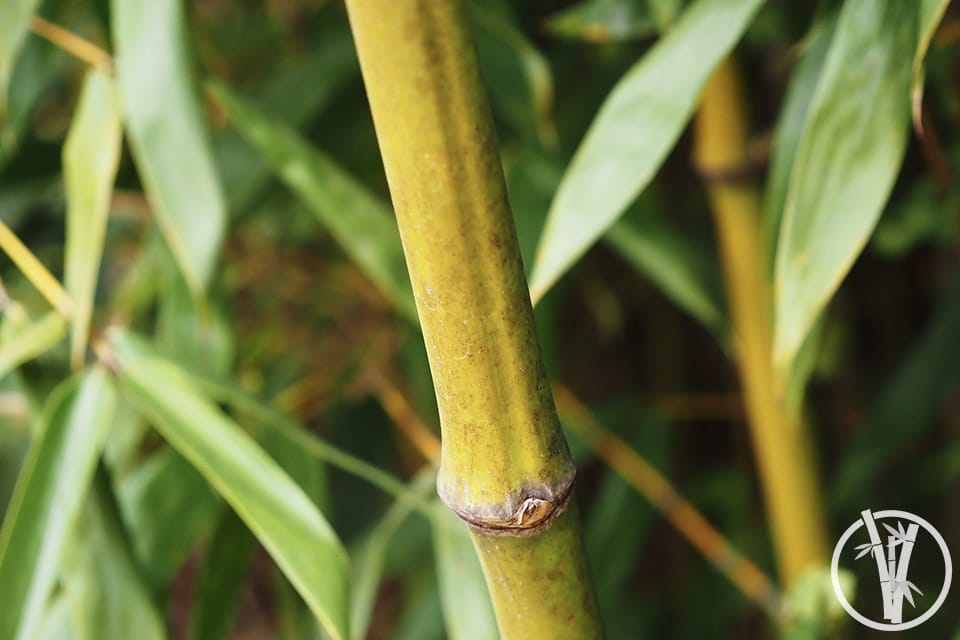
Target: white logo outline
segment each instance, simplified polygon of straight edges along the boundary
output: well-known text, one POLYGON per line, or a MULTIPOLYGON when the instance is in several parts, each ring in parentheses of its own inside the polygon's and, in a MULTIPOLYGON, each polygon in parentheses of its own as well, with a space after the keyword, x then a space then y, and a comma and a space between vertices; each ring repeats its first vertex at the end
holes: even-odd
POLYGON ((865 524, 863 519, 857 520, 842 534, 834 549, 831 565, 831 577, 833 588, 839 602, 849 615, 865 626, 880 631, 899 631, 911 629, 924 623, 936 613, 946 600, 952 581, 952 562, 950 552, 942 535, 926 520, 914 514, 902 510, 891 509, 872 512, 875 519, 900 518, 917 524, 929 533, 938 544, 944 561, 944 583, 934 604, 919 616, 911 620, 896 624, 875 622, 859 613, 847 599, 841 587, 839 575, 839 563, 840 555, 850 537, 865 524))

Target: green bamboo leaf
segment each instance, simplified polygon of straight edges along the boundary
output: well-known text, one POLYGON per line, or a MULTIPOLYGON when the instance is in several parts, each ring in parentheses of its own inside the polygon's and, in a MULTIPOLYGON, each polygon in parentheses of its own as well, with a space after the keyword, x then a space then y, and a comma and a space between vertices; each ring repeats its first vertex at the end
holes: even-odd
POLYGON ((19 420, 6 416, 0 424, 0 515, 6 512, 13 493, 17 478, 27 455, 31 439, 29 408, 25 397, 23 401, 27 410, 25 415, 19 420))
POLYGON ((151 589, 161 589, 172 581, 199 539, 209 533, 224 507, 205 479, 182 455, 166 447, 143 461, 118 484, 117 495, 125 525, 130 532, 137 560, 151 589))
POLYGON ((404 483, 382 469, 337 448, 308 431, 303 427, 271 407, 261 402, 233 384, 201 375, 194 374, 192 378, 202 391, 217 401, 247 415, 261 426, 276 432, 290 443, 315 457, 348 473, 363 479, 386 493, 410 503, 414 509, 428 517, 432 514, 432 507, 404 483))
POLYGON ((390 209, 363 186, 338 167, 332 160, 298 136, 295 131, 274 121, 220 83, 213 83, 210 88, 212 95, 229 116, 233 124, 252 145, 257 148, 283 182, 303 200, 359 268, 381 289, 404 315, 415 322, 417 317, 398 230, 390 209))
POLYGON ((14 328, 9 336, 5 336, 0 346, 0 378, 22 364, 46 352, 63 340, 67 328, 66 323, 57 311, 51 311, 38 319, 22 327, 14 328))
POLYGON ((17 53, 29 32, 30 21, 39 6, 39 0, 5 0, 0 5, 0 149, 10 146, 13 142, 12 137, 12 130, 8 128, 8 98, 7 93, 8 85, 17 53))
POLYGON ((561 276, 617 219, 650 181, 675 143, 696 106, 699 95, 713 70, 734 46, 760 6, 763 0, 699 0, 687 10, 670 30, 619 82, 605 101, 570 164, 553 201, 539 249, 531 283, 532 298, 537 301, 561 276))
POLYGON ((225 512, 206 545, 204 554, 199 567, 195 585, 188 636, 191 640, 220 640, 228 637, 238 610, 256 545, 256 539, 234 512, 225 512))
POLYGON ((143 413, 169 442, 196 467, 226 500, 265 547, 329 634, 337 640, 348 639, 347 556, 330 525, 304 492, 242 429, 196 389, 196 382, 181 369, 156 355, 146 344, 116 328, 108 336, 125 396, 143 413))
POLYGON ((912 59, 917 36, 917 7, 912 3, 890 3, 877 0, 848 0, 842 9, 798 146, 787 191, 775 262, 775 321, 774 358, 781 370, 789 368, 806 335, 862 249, 878 219, 898 173, 906 143, 912 59))
POLYGON ((720 284, 717 278, 718 266, 711 263, 706 252, 696 250, 682 234, 661 217, 641 212, 645 214, 619 220, 606 234, 605 239, 624 259, 650 278, 674 303, 698 320, 722 342, 726 342, 727 321, 720 291, 720 284))
MULTIPOLYGON (((233 511, 225 511, 205 545, 205 552, 197 576, 190 625, 189 637, 198 640, 212 640, 225 637, 229 634, 242 596, 245 579, 257 545, 255 537, 233 511)), ((297 484, 323 512, 329 503, 325 470, 309 450, 276 429, 262 429, 258 423, 252 430, 261 446, 297 484)), ((314 620, 308 611, 307 618, 314 620)))
POLYGON ((571 39, 597 43, 626 41, 643 38, 656 34, 658 30, 658 22, 652 14, 652 8, 647 0, 584 0, 549 17, 546 24, 548 31, 555 36, 571 39))
POLYGON ((437 502, 433 525, 434 550, 436 559, 441 601, 449 638, 453 640, 486 640, 499 637, 497 623, 489 593, 486 586, 482 568, 466 524, 441 503, 437 502))
POLYGON ((112 0, 112 30, 117 56, 117 74, 128 139, 139 174, 159 226, 194 296, 199 299, 212 276, 225 231, 226 207, 200 106, 192 87, 191 66, 185 42, 183 0, 112 0))
POLYGON ((924 87, 924 63, 931 43, 951 0, 919 0, 919 29, 918 43, 913 60, 913 76, 911 86, 911 101, 915 126, 920 129, 920 111, 922 106, 924 87))
POLYGON ((557 141, 552 112, 554 95, 552 74, 548 63, 543 55, 525 36, 506 19, 494 12, 474 5, 473 16, 476 29, 478 60, 490 95, 494 110, 500 114, 521 134, 536 130, 538 140, 545 146, 555 145, 557 141))
POLYGON ((43 615, 43 620, 35 638, 39 640, 75 640, 73 633, 73 622, 71 617, 70 604, 65 594, 58 594, 52 598, 43 615))
POLYGON ((71 317, 71 358, 74 368, 79 368, 85 354, 93 309, 97 278, 102 255, 111 196, 120 158, 122 130, 121 118, 112 80, 102 71, 94 69, 88 72, 75 116, 63 147, 63 167, 67 204, 67 226, 65 252, 65 286, 73 302, 71 317))
POLYGON ((78 379, 73 379, 58 387, 46 406, 40 427, 31 446, 0 534, 0 582, 3 586, 3 597, 0 601, 0 638, 21 640, 33 637, 42 621, 43 613, 55 583, 61 554, 85 498, 99 458, 116 400, 115 393, 108 375, 97 367, 78 379))
POLYGON ((62 577, 64 589, 71 607, 73 624, 73 639, 78 640, 106 640, 129 638, 139 640, 164 640, 166 636, 164 621, 151 598, 150 591, 139 572, 114 503, 106 474, 98 473, 86 505, 78 520, 75 533, 64 554, 62 577))
POLYGON ((674 22, 682 7, 684 0, 647 0, 651 14, 653 15, 661 32, 666 31, 674 22))
MULTIPOLYGON (((18 149, 18 143, 24 139, 24 133, 32 123, 32 117, 42 97, 66 73, 71 60, 65 52, 42 38, 28 36, 23 40, 19 49, 11 61, 12 66, 6 86, 6 116, 0 114, 0 171, 14 157, 18 149)), ((52 15, 59 2, 39 3, 37 15, 43 16, 45 12, 52 15)), ((1 3, 0 14, 17 4, 18 0, 8 3, 1 3)), ((0 16, 0 30, 13 26, 13 22, 7 22, 6 18, 0 16)), ((4 109, 4 90, 0 88, 0 112, 4 109)), ((9 212, 8 207, 2 207, 6 216, 9 212)), ((25 186, 21 179, 16 186, 25 186)), ((37 196, 32 187, 31 191, 33 198, 37 196)), ((60 184, 59 176, 56 181, 58 189, 60 184)), ((0 59, 4 59, 4 54, 0 54, 0 59)))
MULTIPOLYGON (((351 626, 353 640, 361 640, 367 637, 371 616, 380 585, 389 544, 400 527, 413 510, 413 505, 409 500, 398 499, 367 535, 355 546, 350 550, 351 562, 355 569, 353 583, 351 615, 351 626)), ((410 491, 424 498, 435 493, 436 471, 430 467, 418 473, 409 486, 410 491)))
MULTIPOLYGON (((315 35, 308 56, 302 61, 280 71, 269 79, 259 93, 264 108, 293 127, 300 127, 319 112, 323 112, 346 87, 359 76, 359 67, 349 30, 344 28, 329 28, 315 35)), ((226 196, 231 214, 237 215, 250 207, 268 184, 271 177, 270 168, 257 152, 250 147, 236 131, 231 129, 219 134, 215 142, 217 160, 222 172, 223 183, 230 186, 226 196)))
POLYGON ((791 75, 784 102, 777 121, 764 193, 763 210, 763 229, 768 257, 776 256, 776 244, 780 229, 787 192, 799 141, 803 132, 834 33, 838 15, 835 13, 813 27, 802 55, 791 75))

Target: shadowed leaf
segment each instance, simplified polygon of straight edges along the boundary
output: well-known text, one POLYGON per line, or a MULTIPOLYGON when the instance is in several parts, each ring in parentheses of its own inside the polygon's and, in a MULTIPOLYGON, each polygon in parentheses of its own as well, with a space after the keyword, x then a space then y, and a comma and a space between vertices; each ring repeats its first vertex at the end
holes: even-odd
POLYGON ((191 64, 185 41, 184 4, 181 0, 153 0, 146 2, 131 0, 111 0, 112 32, 117 54, 117 76, 128 139, 139 174, 156 220, 194 296, 200 299, 212 276, 225 231, 226 207, 200 106, 192 87, 191 64))
POLYGON ((906 143, 909 103, 910 65, 917 37, 916 8, 912 3, 889 3, 876 0, 850 0, 843 6, 797 148, 786 195, 775 263, 775 322, 774 359, 783 371, 790 366, 812 326, 861 251, 878 219, 897 175, 906 143))
POLYGON ((357 265, 390 299, 405 316, 416 322, 417 316, 396 223, 389 207, 341 169, 329 158, 303 140, 292 130, 270 118, 220 84, 213 84, 210 91, 241 133, 257 149, 283 182, 301 198, 357 265))
POLYGON ((83 378, 70 380, 57 388, 49 400, 20 476, 0 533, 0 583, 3 587, 3 596, 0 600, 0 639, 25 640, 33 637, 42 621, 43 613, 57 577, 59 560, 85 498, 104 442, 116 401, 115 391, 106 373, 98 368, 89 371, 83 378))
POLYGON ((307 495, 243 430, 197 390, 196 382, 180 368, 156 355, 146 344, 116 328, 110 332, 108 340, 119 369, 119 380, 124 394, 171 444, 195 466, 231 506, 261 542, 309 606, 328 634, 337 640, 349 638, 348 623, 347 556, 332 528, 307 495))
POLYGON ((693 112, 700 94, 712 71, 734 46, 763 0, 731 0, 724 2, 699 0, 684 13, 673 28, 621 79, 605 101, 568 167, 551 206, 531 279, 531 292, 534 300, 539 299, 616 220, 651 180, 673 146, 693 112))

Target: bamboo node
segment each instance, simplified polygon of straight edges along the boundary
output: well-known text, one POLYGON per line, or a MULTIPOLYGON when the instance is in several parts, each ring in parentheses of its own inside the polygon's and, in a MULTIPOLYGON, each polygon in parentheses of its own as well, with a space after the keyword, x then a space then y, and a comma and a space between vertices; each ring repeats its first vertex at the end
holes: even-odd
POLYGON ((510 500, 510 505, 500 505, 495 514, 488 510, 482 510, 450 504, 446 505, 475 531, 483 535, 497 537, 526 537, 538 535, 546 530, 568 507, 572 498, 575 476, 571 475, 558 490, 545 486, 527 488, 517 500, 510 500), (507 518, 500 514, 509 512, 507 518))

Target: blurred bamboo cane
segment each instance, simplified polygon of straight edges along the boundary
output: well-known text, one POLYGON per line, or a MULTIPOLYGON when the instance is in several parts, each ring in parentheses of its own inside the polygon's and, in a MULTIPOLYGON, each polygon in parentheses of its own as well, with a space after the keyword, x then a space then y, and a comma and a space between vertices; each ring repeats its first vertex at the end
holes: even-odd
POLYGON ((781 581, 789 587, 806 571, 827 562, 826 524, 816 472, 817 468, 807 433, 799 418, 788 414, 783 400, 784 381, 779 379, 772 362, 771 294, 760 228, 759 196, 742 174, 747 160, 748 132, 736 63, 731 57, 720 66, 706 88, 695 122, 695 161, 706 182, 718 234, 733 328, 733 348, 744 390, 749 426, 777 556, 781 581))

